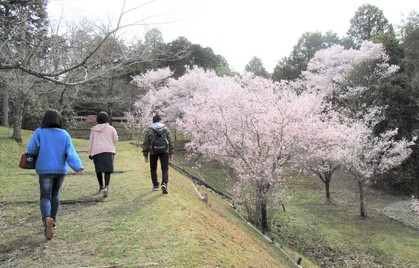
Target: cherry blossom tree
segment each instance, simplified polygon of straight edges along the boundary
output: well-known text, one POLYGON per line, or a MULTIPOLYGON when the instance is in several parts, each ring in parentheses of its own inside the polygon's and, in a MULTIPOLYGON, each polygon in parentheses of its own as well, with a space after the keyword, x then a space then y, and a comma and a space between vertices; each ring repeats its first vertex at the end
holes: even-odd
POLYGON ((133 81, 141 90, 147 93, 134 103, 132 111, 125 113, 127 121, 126 127, 136 140, 137 144, 139 144, 139 139, 141 135, 147 128, 151 121, 153 115, 159 112, 163 100, 158 98, 157 93, 162 87, 164 87, 172 73, 167 67, 155 70, 151 70, 143 74, 134 77, 133 81))
POLYGON ((387 58, 382 46, 366 41, 359 50, 346 50, 339 45, 316 53, 302 79, 292 82, 283 82, 279 83, 247 73, 240 77, 217 77, 214 72, 195 68, 178 79, 170 78, 169 70, 157 70, 133 79, 139 86, 147 88, 148 92, 137 103, 137 112, 147 118, 154 111, 160 111, 182 131, 192 137, 191 142, 186 145, 188 150, 216 160, 231 168, 235 171, 236 184, 233 192, 236 199, 246 207, 250 221, 263 229, 269 229, 268 207, 277 205, 282 199, 284 188, 284 180, 283 171, 285 167, 310 168, 328 177, 337 165, 341 165, 352 174, 358 183, 360 192, 361 216, 366 217, 365 190, 373 176, 386 171, 398 165, 409 156, 413 141, 395 140, 396 130, 385 132, 378 136, 374 135, 374 126, 384 118, 380 107, 366 105, 361 97, 364 92, 375 89, 381 79, 395 72, 397 68, 386 63, 387 58))
POLYGON ((294 155, 301 154, 307 142, 316 138, 316 129, 324 129, 326 122, 319 117, 323 109, 321 100, 314 93, 298 94, 287 84, 274 83, 270 80, 246 73, 243 77, 218 77, 213 71, 205 71, 199 68, 194 68, 178 79, 168 78, 169 73, 161 69, 133 78, 140 87, 145 87, 149 90, 136 104, 138 114, 147 117, 151 111, 158 111, 184 132, 193 138, 187 146, 188 150, 218 161, 230 167, 235 171, 236 185, 233 192, 237 201, 242 203, 246 209, 250 220, 263 229, 268 229, 268 205, 273 205, 282 200, 284 185, 282 173, 284 167, 289 164, 294 155))
POLYGON ((313 151, 318 154, 318 159, 329 165, 318 166, 316 170, 323 170, 323 174, 330 174, 335 166, 329 163, 340 163, 351 173, 358 183, 360 199, 360 213, 362 217, 366 217, 366 188, 370 183, 373 177, 390 169, 400 164, 409 157, 411 151, 409 147, 413 145, 415 141, 396 140, 397 129, 384 132, 377 136, 373 133, 375 126, 385 118, 381 108, 373 105, 364 97, 364 93, 372 90, 376 90, 381 80, 397 71, 399 67, 387 64, 389 57, 385 54, 384 47, 380 44, 375 44, 371 42, 364 42, 358 50, 351 49, 347 50, 340 46, 336 46, 317 52, 314 58, 309 63, 307 71, 303 73, 303 79, 294 83, 297 88, 319 93, 330 104, 328 114, 333 110, 339 113, 342 126, 339 130, 344 136, 339 145, 333 149, 335 155, 322 155, 326 147, 313 151))
POLYGON ((329 111, 328 118, 322 120, 328 120, 323 122, 323 129, 317 129, 317 133, 311 133, 312 137, 305 146, 304 151, 293 159, 293 166, 298 167, 298 169, 305 173, 309 172, 314 174, 323 182, 325 189, 325 196, 327 201, 330 201, 331 197, 331 193, 330 188, 333 174, 341 167, 341 145, 346 139, 346 126, 341 124, 338 115, 331 116, 333 111, 329 111))
POLYGON ((410 148, 416 139, 409 141, 405 139, 398 140, 394 139, 397 134, 397 129, 382 133, 378 136, 374 136, 374 121, 364 120, 359 120, 356 122, 351 122, 351 126, 349 130, 347 142, 342 145, 342 156, 341 160, 343 165, 358 183, 360 202, 360 213, 361 217, 366 217, 367 213, 366 202, 366 191, 371 182, 372 177, 385 172, 399 165, 410 156, 412 151, 410 148))
MULTIPOLYGON (((166 122, 172 127, 176 138, 176 120, 183 117, 184 110, 190 103, 192 98, 197 91, 201 91, 206 92, 217 86, 218 83, 223 83, 223 78, 217 76, 215 72, 211 71, 207 72, 201 68, 186 69, 186 73, 177 79, 172 77, 173 73, 167 68, 155 70, 136 76, 132 79, 141 89, 148 92, 138 100, 134 106, 134 113, 143 118, 147 121, 153 113, 157 113, 161 114, 166 122)), ((144 124, 140 124, 144 128, 144 124)))
POLYGON ((193 137, 191 142, 187 145, 187 149, 217 160, 230 167, 235 171, 237 182, 233 191, 236 200, 245 205, 250 221, 263 229, 269 229, 268 216, 268 205, 282 200, 284 185, 283 169, 295 155, 300 154, 308 140, 314 138, 311 133, 316 133, 315 128, 322 128, 324 123, 319 116, 321 109, 319 99, 313 94, 305 94, 297 95, 293 89, 283 84, 275 83, 269 80, 246 73, 242 78, 223 78, 222 83, 218 83, 208 91, 200 91, 195 94, 189 105, 184 111, 184 116, 179 122, 182 131, 189 134, 193 137))

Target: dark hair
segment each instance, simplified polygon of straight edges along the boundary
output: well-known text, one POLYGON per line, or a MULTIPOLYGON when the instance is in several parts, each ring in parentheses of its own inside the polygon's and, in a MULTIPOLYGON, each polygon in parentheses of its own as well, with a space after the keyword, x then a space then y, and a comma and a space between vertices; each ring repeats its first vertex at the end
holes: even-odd
POLYGON ((99 113, 96 118, 96 122, 99 124, 108 123, 109 121, 109 117, 107 113, 103 111, 99 113))
POLYGON ((161 120, 161 118, 157 113, 155 116, 154 115, 152 121, 153 119, 153 123, 160 122, 161 120))
POLYGON ((57 110, 51 109, 50 109, 46 111, 43 117, 41 125, 41 128, 62 128, 63 126, 63 122, 62 118, 60 114, 57 110))

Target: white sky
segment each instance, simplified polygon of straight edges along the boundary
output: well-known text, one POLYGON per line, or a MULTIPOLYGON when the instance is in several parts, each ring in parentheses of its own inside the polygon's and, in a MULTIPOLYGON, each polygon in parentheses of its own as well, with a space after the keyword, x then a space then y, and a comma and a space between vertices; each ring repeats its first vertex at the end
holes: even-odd
MULTIPOLYGON (((383 11, 385 17, 395 26, 413 10, 419 11, 419 2, 414 0, 256 0, 156 0, 152 1, 140 0, 127 0, 127 9, 148 3, 139 9, 134 10, 124 17, 123 24, 139 20, 145 20, 149 26, 129 30, 129 34, 142 37, 146 31, 152 28, 159 28, 166 43, 183 36, 193 43, 212 48, 215 54, 219 54, 225 57, 232 69, 241 73, 248 62, 255 56, 261 58, 268 72, 272 72, 278 60, 289 55, 303 33, 318 31, 323 32, 332 31, 343 37, 349 27, 350 20, 361 5, 367 3, 374 5, 383 11)), ((63 10, 62 18, 67 19, 76 19, 84 17, 106 21, 110 18, 115 22, 122 8, 123 0, 50 0, 48 12, 53 18, 58 18, 63 10)))

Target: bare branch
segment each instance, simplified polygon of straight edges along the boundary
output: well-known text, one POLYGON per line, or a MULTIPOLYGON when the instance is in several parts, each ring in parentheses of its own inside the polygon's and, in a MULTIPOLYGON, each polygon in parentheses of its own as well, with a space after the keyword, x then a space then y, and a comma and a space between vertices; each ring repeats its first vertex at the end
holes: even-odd
MULTIPOLYGON (((84 67, 89 63, 89 61, 93 58, 109 39, 110 37, 114 37, 117 32, 129 27, 151 25, 145 21, 151 18, 154 16, 149 16, 146 18, 133 23, 123 25, 121 24, 123 17, 129 13, 145 6, 153 2, 153 0, 150 0, 136 7, 125 10, 126 6, 126 1, 124 1, 116 26, 107 29, 102 33, 97 33, 101 37, 99 42, 92 48, 84 54, 84 56, 69 66, 60 65, 51 70, 40 69, 38 63, 31 63, 32 57, 37 54, 40 50, 44 49, 43 44, 30 45, 32 40, 26 40, 28 49, 22 55, 27 59, 23 62, 19 61, 13 63, 13 53, 9 48, 7 53, 4 48, 9 46, 5 40, 2 44, 0 44, 1 51, 8 54, 2 55, 2 61, 0 61, 0 70, 19 70, 28 74, 57 84, 70 86, 83 84, 99 77, 103 76, 124 66, 128 66, 135 63, 140 63, 150 61, 154 61, 165 60, 169 61, 174 57, 179 57, 182 53, 180 51, 178 55, 172 55, 172 57, 162 57, 159 59, 153 59, 149 57, 142 57, 145 55, 138 55, 132 58, 129 57, 121 60, 119 64, 110 67, 89 77, 84 67), (83 69, 86 75, 81 80, 74 82, 70 82, 66 79, 62 79, 62 76, 81 69, 83 69)), ((101 29, 106 29, 103 25, 101 29)), ((40 40, 44 42, 48 40, 40 40)))

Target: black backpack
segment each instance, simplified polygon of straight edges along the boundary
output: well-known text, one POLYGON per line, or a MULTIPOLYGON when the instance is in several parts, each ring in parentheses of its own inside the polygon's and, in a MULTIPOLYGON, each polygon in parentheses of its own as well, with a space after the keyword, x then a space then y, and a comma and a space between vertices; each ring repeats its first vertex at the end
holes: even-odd
POLYGON ((157 154, 164 153, 166 153, 169 145, 167 138, 166 128, 161 128, 157 129, 153 128, 149 128, 152 130, 152 138, 150 144, 151 151, 157 154))

